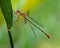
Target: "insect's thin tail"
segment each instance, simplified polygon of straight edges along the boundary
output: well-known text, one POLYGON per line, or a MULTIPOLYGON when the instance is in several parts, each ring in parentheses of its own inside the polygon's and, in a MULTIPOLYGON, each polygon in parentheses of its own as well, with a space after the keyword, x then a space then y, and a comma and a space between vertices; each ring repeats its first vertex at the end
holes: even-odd
POLYGON ((51 37, 44 31, 32 22, 27 18, 24 18, 28 21, 38 29, 43 33, 49 38, 51 37))

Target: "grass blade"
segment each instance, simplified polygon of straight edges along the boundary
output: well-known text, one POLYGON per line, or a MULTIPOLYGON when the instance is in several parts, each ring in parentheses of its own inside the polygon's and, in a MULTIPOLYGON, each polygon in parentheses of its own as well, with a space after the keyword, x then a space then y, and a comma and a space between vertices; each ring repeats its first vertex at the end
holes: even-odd
POLYGON ((12 48, 14 48, 13 42, 11 34, 11 28, 13 24, 13 12, 11 2, 11 0, 0 0, 0 7, 4 17, 7 25, 8 33, 10 41, 11 47, 12 48))

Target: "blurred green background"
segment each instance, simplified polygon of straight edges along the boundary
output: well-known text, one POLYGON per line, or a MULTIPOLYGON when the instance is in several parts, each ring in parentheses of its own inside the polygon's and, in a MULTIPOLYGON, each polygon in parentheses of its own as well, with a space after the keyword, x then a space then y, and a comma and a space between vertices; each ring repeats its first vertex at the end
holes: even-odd
MULTIPOLYGON (((17 18, 18 17, 14 17, 14 21, 12 29, 12 34, 15 48, 60 48, 60 0, 11 0, 13 8, 13 10, 17 10, 17 9, 21 10, 21 11, 26 13, 28 9, 30 9, 30 13, 29 13, 31 17, 37 21, 42 23, 43 25, 43 29, 51 35, 51 39, 48 39, 44 34, 40 32, 34 27, 33 27, 37 36, 37 37, 36 39, 28 23, 26 24, 24 24, 24 20, 21 16, 20 18, 19 22, 20 21, 19 23, 16 22, 17 18)), ((3 15, 1 11, 1 8, 0 10, 0 48, 10 48, 10 46, 8 34, 5 20, 4 19, 3 15)))

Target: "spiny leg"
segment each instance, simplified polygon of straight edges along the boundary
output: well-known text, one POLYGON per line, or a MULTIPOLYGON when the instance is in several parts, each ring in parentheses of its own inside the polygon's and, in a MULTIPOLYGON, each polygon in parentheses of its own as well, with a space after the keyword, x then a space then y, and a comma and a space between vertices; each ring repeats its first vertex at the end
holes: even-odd
POLYGON ((24 17, 24 23, 27 24, 27 21, 24 17))

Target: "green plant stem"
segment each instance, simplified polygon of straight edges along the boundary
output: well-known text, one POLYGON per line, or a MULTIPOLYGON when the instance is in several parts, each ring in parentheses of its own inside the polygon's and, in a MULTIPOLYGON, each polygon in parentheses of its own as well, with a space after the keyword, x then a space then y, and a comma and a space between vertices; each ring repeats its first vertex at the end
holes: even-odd
POLYGON ((14 46, 12 38, 11 31, 8 31, 9 38, 11 46, 11 48, 14 48, 14 46))

